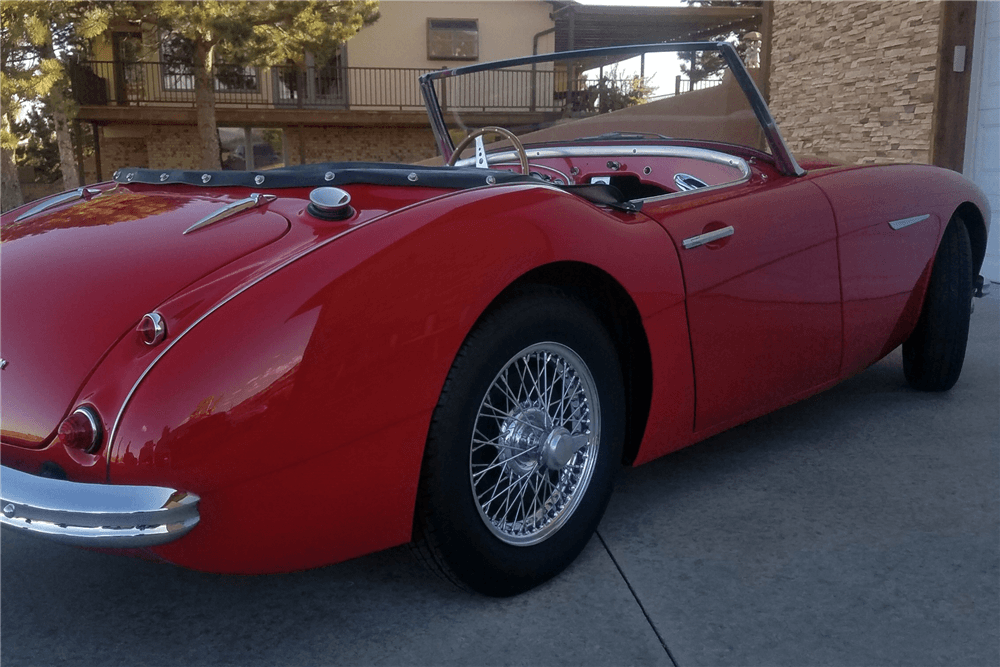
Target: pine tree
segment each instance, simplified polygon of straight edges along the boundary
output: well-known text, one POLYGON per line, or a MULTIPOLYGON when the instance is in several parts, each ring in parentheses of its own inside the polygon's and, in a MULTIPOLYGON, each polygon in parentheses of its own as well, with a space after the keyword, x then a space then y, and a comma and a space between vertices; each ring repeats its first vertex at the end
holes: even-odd
MULTIPOLYGON (((712 51, 703 51, 699 52, 684 52, 678 53, 678 58, 686 63, 682 62, 680 68, 693 84, 726 69, 726 65, 720 53, 712 51)), ((763 4, 762 0, 684 0, 690 5, 695 5, 703 7, 759 7, 763 4)), ((741 58, 745 60, 746 56, 747 45, 743 39, 743 35, 751 30, 747 29, 736 32, 729 31, 706 37, 706 41, 735 41, 735 47, 741 58)), ((753 30, 759 30, 758 26, 753 30)))
POLYGON ((68 62, 84 53, 92 40, 108 30, 114 22, 137 22, 169 38, 184 40, 192 55, 202 168, 220 168, 218 136, 215 118, 215 78, 217 57, 223 58, 228 66, 263 66, 301 61, 306 50, 324 59, 364 26, 378 20, 378 0, 306 1, 202 1, 118 2, 94 0, 68 2, 5 0, 0 5, 0 37, 2 61, 0 68, 0 152, 2 156, 2 211, 22 203, 14 153, 21 138, 15 131, 15 121, 26 108, 44 103, 51 112, 58 146, 64 188, 71 189, 79 186, 70 126, 76 110, 69 92, 68 62))
POLYGON ((88 41, 107 30, 113 11, 109 3, 89 2, 38 2, 5 0, 0 6, 0 41, 3 45, 0 67, 0 104, 2 108, 2 127, 0 131, 0 149, 3 169, 2 208, 6 210, 20 204, 22 199, 14 154, 20 138, 15 130, 15 122, 26 106, 35 106, 44 103, 51 112, 64 188, 71 189, 79 186, 80 181, 75 160, 70 125, 75 113, 75 107, 67 93, 69 84, 66 63, 87 46, 88 41))
POLYGON ((191 54, 195 85, 195 99, 199 137, 201 148, 200 167, 204 169, 220 169, 220 153, 215 111, 215 80, 220 59, 228 66, 266 66, 301 60, 306 50, 321 58, 326 58, 364 26, 375 21, 379 17, 377 0, 312 1, 308 2, 278 1, 274 2, 213 0, 194 2, 168 0, 159 2, 133 4, 142 21, 153 24, 165 38, 184 40, 191 54))

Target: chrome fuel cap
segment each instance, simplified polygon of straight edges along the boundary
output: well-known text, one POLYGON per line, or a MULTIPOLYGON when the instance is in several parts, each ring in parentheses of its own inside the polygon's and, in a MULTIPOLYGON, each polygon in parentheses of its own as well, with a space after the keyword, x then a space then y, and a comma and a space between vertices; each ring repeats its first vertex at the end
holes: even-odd
POLYGON ((339 188, 327 186, 313 189, 309 196, 310 202, 307 208, 308 212, 315 217, 325 220, 344 220, 354 215, 354 210, 350 205, 351 198, 349 193, 339 188))

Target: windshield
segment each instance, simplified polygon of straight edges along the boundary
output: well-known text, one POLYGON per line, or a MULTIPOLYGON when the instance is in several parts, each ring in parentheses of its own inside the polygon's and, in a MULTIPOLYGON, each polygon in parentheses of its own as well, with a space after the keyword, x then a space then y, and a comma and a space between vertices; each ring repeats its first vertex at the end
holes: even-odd
MULTIPOLYGON (((423 76, 424 93, 442 156, 450 158, 456 145, 476 130, 498 126, 511 132, 526 146, 582 143, 596 141, 650 141, 677 140, 712 141, 738 145, 778 155, 779 169, 786 151, 754 81, 760 70, 746 70, 731 45, 724 43, 681 43, 609 48, 560 53, 440 71, 423 76), (684 62, 699 62, 705 76, 694 81, 682 75, 679 65, 684 62)), ((486 152, 510 147, 510 139, 492 132, 484 138, 486 152)), ((475 146, 469 145, 456 160, 461 165, 475 160, 475 146)), ((789 156, 788 170, 796 174, 797 166, 789 156)))

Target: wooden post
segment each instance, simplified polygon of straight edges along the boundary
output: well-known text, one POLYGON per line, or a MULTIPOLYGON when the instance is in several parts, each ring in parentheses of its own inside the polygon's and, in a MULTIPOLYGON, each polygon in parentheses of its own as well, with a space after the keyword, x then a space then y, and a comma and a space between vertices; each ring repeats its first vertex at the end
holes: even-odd
POLYGON ((82 134, 80 120, 73 120, 73 139, 75 146, 76 159, 80 185, 87 183, 83 157, 82 134))
POLYGON ((770 103, 771 55, 772 51, 773 25, 773 12, 774 14, 773 2, 764 2, 762 9, 761 29, 762 39, 760 59, 761 83, 762 88, 761 92, 764 98, 765 102, 770 103))
POLYGON ((930 153, 930 162, 935 165, 961 172, 964 166, 964 160, 971 81, 971 68, 976 19, 977 3, 965 0, 939 3, 941 15, 938 44, 937 73, 934 100, 930 153))
POLYGON ((91 123, 93 134, 95 156, 96 182, 103 182, 103 177, 99 125, 95 122, 91 123))

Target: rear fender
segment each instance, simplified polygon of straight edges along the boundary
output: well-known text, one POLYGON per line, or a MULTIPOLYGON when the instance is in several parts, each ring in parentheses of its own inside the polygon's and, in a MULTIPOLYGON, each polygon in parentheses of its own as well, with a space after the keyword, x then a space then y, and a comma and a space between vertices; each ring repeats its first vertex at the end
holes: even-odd
MULTIPOLYGON (((554 262, 570 261, 595 265, 630 292, 649 332, 680 337, 670 353, 654 353, 654 377, 671 378, 666 390, 654 390, 654 410, 672 404, 689 431, 693 400, 680 274, 673 246, 661 227, 640 215, 610 213, 551 187, 521 185, 466 191, 391 215, 308 252, 225 303, 173 341, 140 381, 117 424, 110 454, 110 481, 131 484, 165 484, 200 495, 201 525, 182 540, 155 549, 163 558, 192 567, 214 571, 255 572, 296 569, 334 562, 409 540, 421 458, 432 412, 455 354, 480 315, 507 286, 532 269, 554 262)), ((662 431, 660 417, 646 431, 662 431)))
POLYGON ((852 375, 883 357, 907 338, 915 325, 921 308, 931 265, 945 228, 956 211, 971 205, 988 217, 989 207, 982 191, 956 172, 925 165, 880 165, 830 170, 811 178, 831 200, 837 223, 844 324, 844 352, 841 376, 852 375))

